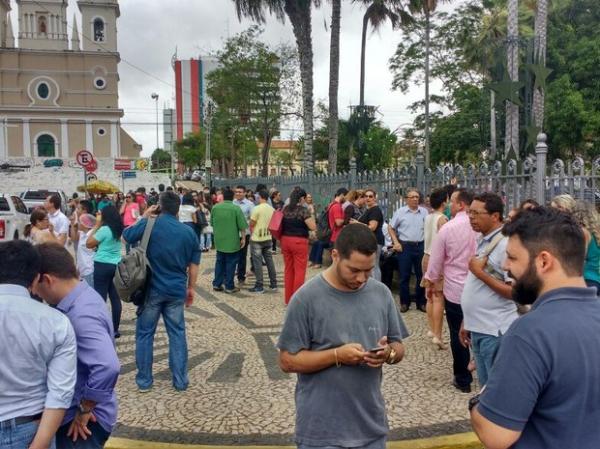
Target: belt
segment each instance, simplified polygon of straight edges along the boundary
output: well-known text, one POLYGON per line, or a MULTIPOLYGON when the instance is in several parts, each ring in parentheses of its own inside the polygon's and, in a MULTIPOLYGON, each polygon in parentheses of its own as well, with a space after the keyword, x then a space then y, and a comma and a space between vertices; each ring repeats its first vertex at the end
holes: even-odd
POLYGON ((40 420, 42 416, 42 413, 38 413, 38 414, 30 416, 19 417, 3 421, 0 422, 0 425, 8 424, 14 421, 15 425, 21 425, 40 420))
POLYGON ((399 242, 403 245, 412 245, 416 246, 424 243, 424 241, 401 241, 399 242))

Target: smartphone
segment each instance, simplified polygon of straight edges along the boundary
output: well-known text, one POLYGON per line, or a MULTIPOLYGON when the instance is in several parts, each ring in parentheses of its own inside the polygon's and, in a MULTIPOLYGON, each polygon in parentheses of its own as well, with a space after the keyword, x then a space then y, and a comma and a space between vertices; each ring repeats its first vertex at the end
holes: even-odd
POLYGON ((371 353, 377 353, 377 352, 385 350, 385 347, 374 347, 376 348, 369 349, 368 352, 371 353))

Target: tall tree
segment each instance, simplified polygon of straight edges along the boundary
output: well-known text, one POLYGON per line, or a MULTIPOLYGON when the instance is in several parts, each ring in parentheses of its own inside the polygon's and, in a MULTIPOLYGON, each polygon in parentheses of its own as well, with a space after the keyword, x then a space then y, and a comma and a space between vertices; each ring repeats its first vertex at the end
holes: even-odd
POLYGON ((332 6, 331 34, 330 49, 330 68, 329 91, 329 143, 328 168, 330 173, 337 173, 337 158, 338 136, 339 129, 338 122, 339 118, 338 105, 339 78, 340 52, 341 3, 341 0, 331 0, 332 6))
POLYGON ((234 0, 239 18, 246 16, 260 23, 265 23, 267 12, 275 15, 279 20, 284 21, 286 15, 291 22, 299 56, 302 88, 304 143, 305 170, 308 175, 313 174, 313 109, 314 105, 313 94, 314 87, 313 76, 313 61, 311 11, 312 5, 319 6, 321 0, 234 0))
MULTIPOLYGON (((519 76, 519 48, 518 21, 519 17, 518 0, 508 0, 507 7, 508 11, 507 44, 507 67, 510 80, 514 82, 518 82, 519 76)), ((509 157, 512 149, 514 157, 519 155, 519 106, 510 100, 506 100, 506 121, 505 144, 505 158, 509 157)))
MULTIPOLYGON (((537 0, 534 30, 535 37, 534 46, 534 64, 538 65, 540 68, 545 69, 546 65, 547 25, 548 7, 548 0, 537 0)), ((543 130, 544 118, 545 80, 536 79, 533 100, 533 123, 539 130, 543 130)), ((541 77, 544 77, 546 74, 542 72, 541 77)))

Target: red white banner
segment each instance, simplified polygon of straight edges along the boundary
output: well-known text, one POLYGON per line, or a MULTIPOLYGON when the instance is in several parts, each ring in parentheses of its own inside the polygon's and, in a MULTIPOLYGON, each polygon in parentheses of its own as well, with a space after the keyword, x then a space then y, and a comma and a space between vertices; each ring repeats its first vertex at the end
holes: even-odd
POLYGON ((125 159, 115 159, 114 162, 114 170, 132 170, 133 163, 134 161, 133 160, 125 159))

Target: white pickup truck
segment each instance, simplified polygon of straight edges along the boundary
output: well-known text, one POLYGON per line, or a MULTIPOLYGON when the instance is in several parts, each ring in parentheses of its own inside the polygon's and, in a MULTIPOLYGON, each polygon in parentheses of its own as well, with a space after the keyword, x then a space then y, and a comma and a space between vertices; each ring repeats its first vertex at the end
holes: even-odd
POLYGON ((27 208, 23 202, 19 197, 6 194, 0 194, 0 241, 24 239, 24 230, 27 224, 30 222, 29 215, 27 208))

